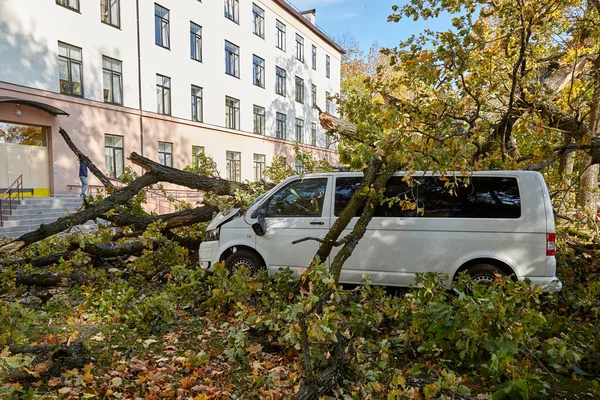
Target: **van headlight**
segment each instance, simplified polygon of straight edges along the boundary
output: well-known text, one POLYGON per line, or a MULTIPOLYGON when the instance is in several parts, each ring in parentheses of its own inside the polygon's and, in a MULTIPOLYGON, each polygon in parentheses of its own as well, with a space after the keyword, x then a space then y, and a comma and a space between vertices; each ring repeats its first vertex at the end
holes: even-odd
POLYGON ((207 231, 206 230, 205 239, 206 242, 213 241, 218 241, 220 236, 220 226, 219 228, 207 231))

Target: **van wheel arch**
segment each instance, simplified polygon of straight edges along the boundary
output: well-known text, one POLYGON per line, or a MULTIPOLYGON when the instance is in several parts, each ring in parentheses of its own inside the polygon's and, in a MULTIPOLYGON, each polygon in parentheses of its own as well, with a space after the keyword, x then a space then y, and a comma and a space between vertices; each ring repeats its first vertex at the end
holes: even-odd
POLYGON ((511 279, 516 280, 517 278, 515 273, 513 269, 507 264, 499 260, 491 258, 478 258, 469 261, 460 266, 456 271, 453 277, 453 280, 456 281, 459 275, 464 271, 468 271, 472 267, 477 265, 486 264, 491 265, 499 269, 503 273, 507 276, 511 277, 511 279))
POLYGON ((264 259, 260 253, 254 249, 254 248, 242 245, 235 245, 237 246, 232 246, 224 251, 221 255, 219 259, 220 262, 224 262, 230 255, 237 251, 242 250, 252 253, 257 257, 258 257, 263 266, 266 268, 266 263, 264 259))

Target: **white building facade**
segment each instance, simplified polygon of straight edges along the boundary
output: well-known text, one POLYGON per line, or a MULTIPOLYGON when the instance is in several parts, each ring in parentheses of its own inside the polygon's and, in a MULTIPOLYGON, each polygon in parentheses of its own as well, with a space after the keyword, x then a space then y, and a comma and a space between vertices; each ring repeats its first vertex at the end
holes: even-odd
POLYGON ((58 133, 60 127, 66 128, 75 143, 107 176, 118 177, 129 163, 125 157, 134 151, 164 164, 179 168, 193 165, 201 152, 213 158, 222 177, 239 181, 260 179, 264 166, 270 164, 274 156, 285 156, 291 166, 295 166, 294 143, 313 153, 314 158, 336 163, 337 155, 319 124, 317 107, 335 114, 330 96, 339 95, 341 48, 314 24, 315 10, 302 13, 283 0, 226 0, 222 1, 172 0, 1 0, 0 5, 0 188, 7 188, 18 175, 23 175, 24 185, 35 195, 70 193, 79 183, 77 161, 58 133))

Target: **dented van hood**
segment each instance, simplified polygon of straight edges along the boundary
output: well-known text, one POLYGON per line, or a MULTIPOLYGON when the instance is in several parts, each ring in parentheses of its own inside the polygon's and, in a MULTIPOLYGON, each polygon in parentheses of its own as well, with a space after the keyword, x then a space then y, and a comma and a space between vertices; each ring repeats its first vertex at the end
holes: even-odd
POLYGON ((240 208, 232 208, 229 212, 225 214, 219 213, 210 223, 206 229, 211 230, 216 229, 225 223, 237 217, 241 217, 240 208))

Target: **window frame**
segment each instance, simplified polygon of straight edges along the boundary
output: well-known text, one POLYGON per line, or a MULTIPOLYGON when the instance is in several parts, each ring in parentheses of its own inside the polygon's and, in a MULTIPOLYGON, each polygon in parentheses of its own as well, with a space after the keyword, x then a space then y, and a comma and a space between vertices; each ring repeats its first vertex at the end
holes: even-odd
POLYGON ((113 21, 113 18, 110 5, 112 0, 101 0, 100 11, 101 9, 101 22, 107 25, 112 26, 119 29, 121 28, 121 19, 120 4, 120 0, 114 0, 117 4, 117 21, 116 25, 113 21), (102 8, 104 4, 107 4, 108 14, 107 12, 108 17, 108 21, 103 20, 102 8))
POLYGON ((316 146, 317 144, 317 124, 313 122, 311 126, 311 144, 312 146, 316 146))
POLYGON ((225 127, 229 129, 236 130, 240 130, 240 100, 226 95, 225 100, 226 113, 225 116, 225 127), (234 126, 231 127, 232 121, 234 126), (231 105, 227 103, 231 101, 231 105))
POLYGON ((331 63, 330 56, 328 55, 326 55, 326 77, 329 78, 331 77, 331 63))
POLYGON ((326 97, 325 95, 326 101, 326 113, 331 114, 332 114, 332 110, 331 109, 332 103, 331 96, 330 92, 326 92, 326 97))
POLYGON ((155 14, 155 44, 160 47, 170 50, 170 10, 164 7, 157 3, 154 3, 155 7, 154 9, 155 11, 154 16, 155 14), (157 23, 160 19, 160 43, 157 43, 157 23), (166 11, 166 17, 160 16, 157 12, 157 8, 159 8, 166 11), (165 43, 165 37, 163 37, 163 28, 164 26, 163 24, 164 22, 167 28, 166 31, 166 46, 165 43))
POLYGON ((286 89, 287 71, 284 69, 278 66, 276 66, 276 85, 275 90, 276 94, 286 97, 286 89))
POLYGON ((228 75, 240 79, 240 47, 231 42, 225 39, 225 73, 228 75), (233 46, 235 51, 228 50, 228 45, 233 46), (229 71, 231 70, 233 64, 233 71, 229 71), (233 56, 233 62, 231 61, 233 56))
POLYGON ((255 182, 259 182, 263 180, 264 178, 264 170, 266 167, 266 156, 267 155, 263 154, 254 153, 253 158, 253 166, 254 180, 255 182), (257 160, 257 156, 259 156, 258 158, 257 160))
POLYGON ((226 174, 227 180, 234 182, 241 182, 241 152, 226 150, 226 174))
POLYGON ((58 56, 59 60, 59 92, 62 94, 84 98, 84 88, 83 65, 83 49, 79 47, 60 41, 58 42, 59 50, 58 56), (68 92, 63 92, 62 87, 60 83, 60 64, 61 60, 66 61, 67 65, 68 79, 68 92), (73 93, 73 85, 72 68, 72 64, 77 65, 79 69, 80 83, 79 81, 81 94, 73 93), (71 57, 71 52, 72 48, 79 50, 81 57, 80 61, 71 57), (60 53, 61 44, 65 46, 67 51, 67 56, 62 56, 60 53))
POLYGON ((103 94, 104 102, 108 104, 122 105, 124 104, 123 93, 122 65, 122 61, 114 58, 103 55, 102 57, 103 59, 103 91, 105 90, 104 73, 106 72, 110 74, 110 91, 112 99, 111 101, 107 101, 104 97, 104 92, 103 94), (119 80, 119 84, 120 102, 114 101, 114 79, 116 75, 119 80), (113 69, 113 65, 114 61, 118 63, 120 67, 120 71, 116 71, 113 69), (111 65, 111 69, 107 69, 104 64, 105 59, 109 60, 111 65))
POLYGON ((266 128, 266 112, 265 108, 257 105, 253 105, 253 133, 255 134, 264 136, 266 128), (257 131, 257 125, 259 129, 257 131))
POLYGON ((117 173, 117 166, 118 162, 116 154, 116 150, 121 150, 120 164, 121 170, 121 175, 124 173, 124 167, 125 169, 124 160, 124 143, 125 137, 122 135, 105 134, 105 169, 106 173, 110 178, 117 179, 120 177, 117 173), (111 149, 108 151, 111 153, 112 161, 112 166, 114 169, 114 176, 111 176, 109 169, 106 163, 106 153, 107 149, 111 149), (110 138, 121 138, 121 147, 113 145, 107 145, 107 139, 110 138))
POLYGON ((164 166, 173 167, 173 142, 158 141, 158 163, 164 166), (165 145, 169 145, 170 147, 170 151, 166 151, 166 149, 165 145), (170 156, 170 164, 167 164, 167 156, 170 156), (163 162, 161 162, 161 153, 163 156, 163 162), (162 150, 161 149, 161 145, 163 145, 162 150))
POLYGON ((317 106, 317 86, 313 84, 311 84, 311 96, 312 108, 316 108, 317 106))
POLYGON ((195 85, 191 85, 191 108, 192 106, 191 113, 191 119, 196 122, 203 122, 203 88, 195 85), (200 115, 198 118, 198 100, 200 101, 199 106, 199 111, 200 115), (198 96, 198 92, 201 94, 198 96))
POLYGON ((239 0, 224 0, 224 16, 229 20, 239 25, 239 0), (233 8, 233 13, 228 13, 228 12, 230 8, 233 8))
POLYGON ((71 0, 60 0, 56 0, 55 3, 60 6, 62 7, 78 13, 80 13, 80 0, 73 0, 76 2, 77 6, 75 9, 75 7, 71 7, 69 4, 71 0))
POLYGON ((257 55, 253 54, 253 85, 265 89, 265 60, 257 55), (255 62, 259 59, 259 63, 255 62), (257 80, 257 75, 259 77, 257 80))
POLYGON ((314 45, 312 45, 312 69, 316 71, 317 69, 317 47, 314 45))
POLYGON ((286 140, 287 134, 287 127, 286 129, 287 121, 287 115, 284 113, 276 112, 276 126, 275 128, 276 138, 284 140, 286 140))
POLYGON ((304 120, 300 118, 295 118, 295 138, 297 143, 301 144, 303 143, 304 135, 304 120))
POLYGON ((264 9, 253 3, 253 9, 252 7, 253 17, 253 33, 260 38, 265 39, 265 13, 264 9), (256 31, 258 26, 258 32, 256 31), (257 9, 259 11, 257 14, 257 9))
POLYGON ((202 62, 203 45, 202 38, 202 26, 197 24, 190 20, 190 58, 195 61, 202 62), (192 28, 199 28, 198 32, 194 32, 192 28), (199 49, 197 48, 199 43, 199 49), (200 54, 194 54, 198 52, 200 54))
POLYGON ((157 89, 157 112, 158 114, 170 116, 172 114, 171 103, 171 78, 167 76, 159 74, 156 74, 157 78, 161 77, 161 84, 156 83, 157 89), (158 89, 159 87, 161 92, 162 106, 162 113, 159 107, 160 103, 158 101, 158 89), (164 92, 168 92, 168 107, 169 112, 167 114, 165 111, 166 107, 164 106, 167 104, 165 101, 166 97, 164 92), (165 86, 165 80, 166 78, 169 86, 165 86))
POLYGON ((305 94, 304 79, 298 76, 295 76, 295 101, 301 104, 304 104, 305 98, 305 94))
POLYGON ((278 19, 276 19, 276 47, 281 50, 285 52, 286 52, 286 25, 278 19))
POLYGON ((196 145, 192 145, 192 159, 191 163, 193 168, 198 168, 199 166, 199 162, 198 155, 201 154, 205 155, 205 147, 203 146, 196 145))
POLYGON ((300 61, 300 62, 304 63, 305 58, 304 57, 304 37, 303 37, 297 33, 296 33, 295 37, 296 45, 296 60, 300 61))

